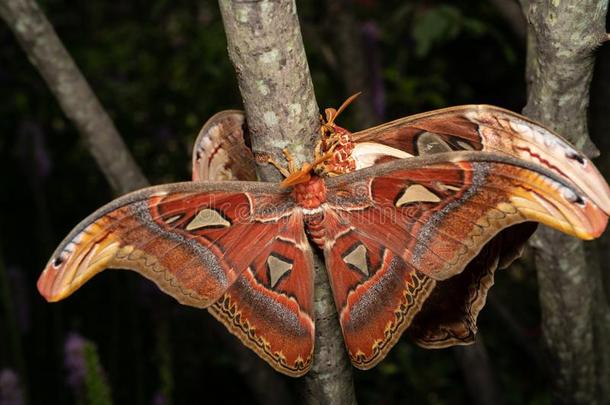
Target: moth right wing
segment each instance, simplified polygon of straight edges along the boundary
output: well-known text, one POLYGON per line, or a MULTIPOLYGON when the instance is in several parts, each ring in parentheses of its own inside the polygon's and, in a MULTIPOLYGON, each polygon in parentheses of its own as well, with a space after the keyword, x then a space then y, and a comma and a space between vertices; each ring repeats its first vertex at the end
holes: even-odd
MULTIPOLYGON (((427 112, 403 118, 353 134, 355 146, 352 155, 358 167, 364 167, 398 158, 429 155, 447 152, 469 151, 494 152, 540 165, 583 190, 588 197, 608 215, 610 211, 610 189, 592 162, 557 134, 528 118, 504 109, 487 105, 465 105, 427 112)), ((536 228, 536 223, 525 223, 513 226, 492 239, 472 261, 462 273, 449 279, 437 282, 436 288, 415 319, 409 331, 419 345, 430 348, 472 343, 476 332, 476 319, 485 302, 488 290, 493 285, 495 269, 507 266, 519 256, 527 241, 536 228)))
MULTIPOLYGON (((369 145, 381 144, 415 156, 424 156, 437 153, 463 150, 483 151, 507 155, 542 166, 574 184, 586 193, 589 198, 610 216, 610 188, 593 163, 558 134, 521 115, 505 109, 488 105, 465 105, 431 111, 406 117, 352 134, 356 146, 354 153, 364 159, 370 160, 366 152, 369 145)), ((371 156, 384 157, 371 147, 371 156)))
POLYGON ((589 239, 599 236, 606 227, 608 218, 581 190, 543 167, 501 155, 482 152, 454 152, 400 160, 327 179, 327 201, 324 207, 324 251, 329 275, 345 341, 353 363, 358 368, 370 368, 383 358, 405 329, 415 323, 421 329, 414 334, 418 342, 427 347, 442 347, 458 343, 471 343, 475 330, 471 325, 484 302, 493 272, 500 262, 509 261, 516 251, 497 252, 502 231, 531 233, 532 228, 528 221, 537 221, 574 236, 589 239), (440 319, 432 319, 426 314, 441 315, 440 319), (491 240, 493 244, 486 252, 485 245, 491 240), (443 334, 443 328, 450 329, 450 333, 443 334))

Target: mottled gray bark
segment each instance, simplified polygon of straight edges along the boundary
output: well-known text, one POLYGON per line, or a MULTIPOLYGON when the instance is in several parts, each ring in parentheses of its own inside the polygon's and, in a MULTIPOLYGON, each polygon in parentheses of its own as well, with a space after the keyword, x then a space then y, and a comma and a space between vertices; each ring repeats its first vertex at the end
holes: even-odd
POLYGON ((528 99, 524 113, 555 128, 590 157, 598 156, 599 152, 588 136, 586 111, 589 103, 589 91, 593 70, 594 57, 593 52, 607 37, 605 31, 605 19, 607 7, 607 0, 591 0, 535 1, 521 0, 528 23, 528 55, 526 80, 528 85, 528 99))
POLYGON ((147 185, 147 181, 125 145, 113 123, 63 45, 49 22, 34 0, 0 0, 0 14, 17 38, 32 64, 36 67, 59 102, 64 112, 75 125, 86 142, 92 154, 115 192, 121 194, 147 185))
MULTIPOLYGON (((294 2, 285 0, 249 2, 223 0, 219 1, 228 41, 228 52, 236 71, 239 87, 244 103, 253 150, 257 156, 271 155, 279 162, 284 161, 281 152, 283 148, 289 149, 299 163, 310 161, 313 155, 313 146, 319 135, 319 110, 316 102, 294 2)), ((276 180, 280 178, 276 169, 261 160, 259 173, 263 180, 276 180)))
POLYGON ((314 363, 310 372, 306 375, 304 389, 302 393, 306 402, 311 405, 340 404, 357 404, 352 379, 352 363, 348 360, 342 334, 334 305, 333 298, 324 264, 320 259, 316 258, 316 275, 315 284, 316 292, 314 304, 316 315, 316 339, 314 353, 314 363))
MULTIPOLYGON (((587 260, 584 244, 580 241, 543 227, 532 240, 535 248, 545 342, 553 363, 554 383, 554 402, 564 404, 607 404, 610 379, 609 365, 604 361, 610 340, 608 316, 609 311, 598 266, 587 260)), ((529 24, 527 73, 528 101, 524 110, 525 114, 553 128, 592 157, 599 153, 587 135, 587 111, 595 50, 606 37, 605 24, 607 0, 587 0, 535 1, 521 0, 529 24)))
MULTIPOLYGON (((315 98, 294 1, 284 0, 248 2, 219 0, 228 41, 228 51, 236 71, 247 117, 254 152, 259 158, 269 154, 279 161, 283 161, 280 149, 288 148, 300 164, 311 160, 315 143, 319 136, 319 111, 315 98)), ((324 267, 319 260, 316 267, 315 308, 316 312, 316 347, 313 369, 304 379, 305 388, 303 392, 305 401, 311 404, 355 404, 351 368, 339 330, 331 292, 324 267)), ((279 179, 277 171, 260 160, 259 175, 262 179, 274 181, 279 179)))

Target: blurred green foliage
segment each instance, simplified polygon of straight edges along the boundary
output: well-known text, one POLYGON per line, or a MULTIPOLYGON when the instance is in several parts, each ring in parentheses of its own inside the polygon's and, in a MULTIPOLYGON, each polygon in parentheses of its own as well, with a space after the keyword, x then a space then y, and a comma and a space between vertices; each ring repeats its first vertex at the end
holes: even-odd
POLYGON ((87 341, 84 346, 85 374, 85 405, 112 405, 111 390, 107 383, 102 371, 102 368, 96 346, 93 342, 87 341))
MULTIPOLYGON (((99 392, 100 403, 113 403, 149 404, 160 391, 168 403, 230 402, 253 403, 253 396, 219 335, 225 331, 204 311, 180 306, 129 272, 106 272, 65 302, 48 306, 37 294, 34 282, 54 247, 77 222, 113 196, 85 146, 6 27, 0 23, 0 156, 0 226, 5 263, 23 276, 26 288, 13 287, 24 295, 15 301, 28 303, 18 334, 23 342, 31 403, 69 404, 61 349, 68 332, 77 329, 99 347, 99 360, 92 349, 88 352, 93 369, 99 361, 106 371, 112 394, 92 379, 91 389, 99 392)), ((226 41, 217 4, 213 1, 160 0, 127 2, 47 0, 41 2, 51 22, 116 124, 135 157, 153 184, 190 178, 190 147, 203 121, 219 110, 241 107, 233 68, 226 53, 226 41)), ((525 102, 524 48, 488 1, 468 0, 463 2, 354 0, 349 10, 361 25, 372 24, 378 30, 377 53, 384 95, 385 120, 455 104, 488 102, 518 111, 525 102)), ((369 372, 356 372, 356 391, 362 404, 424 403, 433 404, 464 404, 473 402, 451 350, 427 351, 418 348, 405 337, 378 367, 369 372)), ((494 312, 487 308, 479 321, 507 404, 548 403, 548 388, 543 370, 525 365, 529 360, 494 312)), ((345 67, 337 65, 330 39, 339 29, 325 1, 299 2, 298 7, 319 106, 338 106, 345 98, 345 67)), ((535 277, 528 271, 501 272, 493 292, 527 328, 533 346, 538 348, 539 338, 535 277)), ((16 367, 8 342, 11 335, 3 326, 0 331, 0 367, 16 367)), ((357 119, 347 112, 341 124, 353 129, 357 119)), ((7 314, 0 311, 0 324, 6 325, 7 314)), ((353 46, 363 46, 356 37, 353 46)))

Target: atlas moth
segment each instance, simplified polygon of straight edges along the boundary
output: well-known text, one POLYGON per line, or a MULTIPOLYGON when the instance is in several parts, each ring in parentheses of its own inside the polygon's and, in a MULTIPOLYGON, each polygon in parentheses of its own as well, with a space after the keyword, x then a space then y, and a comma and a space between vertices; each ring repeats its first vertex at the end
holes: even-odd
POLYGON ((236 336, 279 372, 300 377, 312 366, 315 335, 313 304, 313 251, 323 253, 347 350, 354 367, 368 369, 380 362, 405 331, 421 346, 434 349, 473 342, 477 330, 476 319, 486 300, 496 269, 508 266, 519 254, 538 222, 583 239, 597 238, 604 230, 610 213, 610 188, 591 162, 557 134, 522 116, 494 106, 470 105, 448 108, 407 117, 353 134, 334 122, 351 98, 337 110, 326 109, 313 161, 299 168, 270 161, 287 176, 281 184, 256 182, 254 155, 244 142, 245 116, 241 111, 225 111, 214 116, 203 126, 193 149, 193 181, 150 187, 124 195, 101 208, 79 223, 56 249, 38 281, 38 290, 49 302, 64 299, 104 268, 132 269, 156 283, 159 288, 183 304, 207 309, 236 336))

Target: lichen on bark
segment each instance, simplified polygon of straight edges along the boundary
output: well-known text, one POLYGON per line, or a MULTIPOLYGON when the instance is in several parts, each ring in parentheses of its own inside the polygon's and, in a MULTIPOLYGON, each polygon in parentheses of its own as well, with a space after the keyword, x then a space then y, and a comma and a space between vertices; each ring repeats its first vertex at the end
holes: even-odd
MULTIPOLYGON (((290 1, 269 1, 245 2, 221 0, 220 5, 228 41, 228 52, 235 69, 248 121, 248 126, 255 154, 270 153, 277 161, 282 161, 282 148, 288 148, 299 164, 311 160, 313 148, 319 130, 319 110, 316 102, 294 2, 290 1)), ((260 173, 263 180, 277 180, 279 176, 276 170, 262 162, 260 173)))

